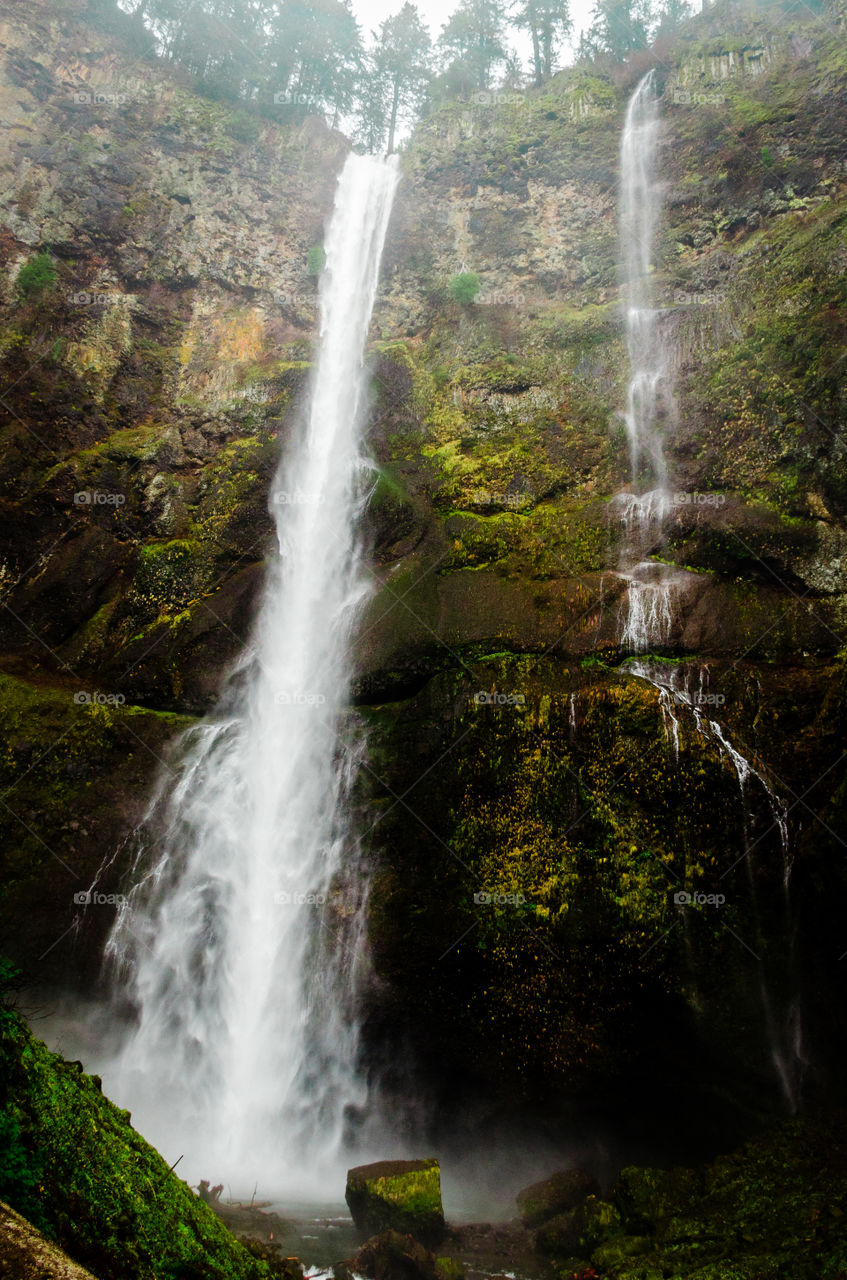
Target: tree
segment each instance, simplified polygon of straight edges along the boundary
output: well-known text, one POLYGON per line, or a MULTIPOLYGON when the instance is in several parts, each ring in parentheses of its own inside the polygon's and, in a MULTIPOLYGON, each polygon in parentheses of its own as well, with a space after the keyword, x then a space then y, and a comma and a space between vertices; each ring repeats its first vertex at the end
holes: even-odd
POLYGON ((580 41, 579 58, 590 58, 605 54, 616 61, 621 61, 634 51, 648 47, 652 17, 650 0, 597 0, 590 27, 580 41))
POLYGON ((444 59, 448 63, 458 61, 469 69, 475 86, 480 89, 488 89, 495 68, 508 63, 509 55, 505 33, 506 21, 503 0, 462 0, 459 7, 444 26, 438 43, 444 59))
MULTIPOLYGON (((517 0, 512 9, 515 25, 529 32, 532 42, 535 85, 540 85, 552 75, 555 58, 562 43, 570 35, 573 25, 570 13, 569 0, 517 0)), ((669 0, 669 3, 676 3, 680 0, 669 0)))
POLYGON ((686 0, 664 0, 657 15, 657 35, 667 35, 694 15, 692 5, 686 0))
POLYGON ((161 56, 178 63, 203 80, 205 88, 216 96, 234 98, 251 96, 262 82, 265 72, 265 52, 271 0, 202 0, 202 5, 194 0, 141 0, 132 15, 142 19, 155 39, 161 56))
POLYGON ((429 32, 421 20, 417 6, 407 1, 398 13, 383 22, 378 33, 374 34, 374 46, 369 54, 362 106, 362 113, 366 120, 369 144, 374 150, 387 140, 387 153, 393 152, 398 124, 416 119, 420 113, 432 75, 432 47, 429 32))
POLYGON ((272 17, 268 51, 269 82, 277 102, 294 108, 298 111, 328 111, 336 125, 339 117, 351 111, 363 64, 363 51, 359 29, 348 0, 281 0, 272 17))

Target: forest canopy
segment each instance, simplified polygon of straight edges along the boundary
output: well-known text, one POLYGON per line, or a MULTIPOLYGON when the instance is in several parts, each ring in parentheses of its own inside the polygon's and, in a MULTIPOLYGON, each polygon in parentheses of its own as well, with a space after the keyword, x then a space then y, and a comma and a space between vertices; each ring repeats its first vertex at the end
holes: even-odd
MULTIPOLYGON (((289 119, 317 113, 352 132, 358 143, 372 151, 390 151, 416 121, 447 99, 493 88, 539 86, 574 58, 571 43, 573 28, 569 0, 461 0, 434 40, 417 5, 407 0, 374 31, 364 32, 347 0, 144 0, 130 9, 161 58, 177 64, 196 77, 207 96, 239 103, 270 118, 289 119), (528 64, 518 55, 513 42, 518 32, 531 52, 528 64)), ((692 15, 688 0, 597 0, 590 28, 583 32, 575 55, 578 61, 620 61, 692 15)))

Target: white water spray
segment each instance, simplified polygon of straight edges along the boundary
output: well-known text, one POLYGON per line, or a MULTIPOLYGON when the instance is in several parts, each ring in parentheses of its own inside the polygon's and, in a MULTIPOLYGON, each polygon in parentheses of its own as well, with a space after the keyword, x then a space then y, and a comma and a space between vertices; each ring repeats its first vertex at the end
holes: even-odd
POLYGON ((251 645, 231 676, 217 712, 185 735, 176 774, 163 781, 149 816, 135 871, 140 877, 117 921, 107 949, 137 1011, 137 1025, 114 1065, 110 1085, 146 1135, 165 1152, 185 1153, 188 1172, 251 1187, 256 1177, 279 1193, 325 1195, 327 1173, 344 1178, 340 1152, 346 1121, 367 1099, 356 1069, 358 1039, 355 1000, 362 973, 361 929, 366 886, 346 811, 357 746, 343 740, 351 674, 350 638, 366 589, 356 529, 365 490, 361 436, 367 389, 363 359, 397 175, 394 162, 351 155, 341 175, 326 241, 326 266, 320 289, 320 347, 305 430, 278 473, 271 499, 279 543, 251 645))

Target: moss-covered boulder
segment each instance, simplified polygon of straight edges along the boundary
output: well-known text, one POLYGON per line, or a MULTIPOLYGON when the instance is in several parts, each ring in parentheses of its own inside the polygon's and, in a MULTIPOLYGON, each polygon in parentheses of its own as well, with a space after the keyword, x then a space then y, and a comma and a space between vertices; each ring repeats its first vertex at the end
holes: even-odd
POLYGON ((462 1280, 465 1273, 462 1264, 452 1257, 437 1257, 412 1235, 389 1230, 369 1239, 350 1262, 349 1267, 354 1274, 365 1276, 372 1280, 451 1280, 462 1280))
POLYGON ((701 1169, 626 1168, 611 1196, 622 1217, 624 1231, 598 1245, 589 1256, 595 1272, 612 1280, 647 1280, 653 1276, 704 1280, 835 1280, 847 1273, 847 1130, 843 1113, 826 1119, 790 1121, 701 1169))
POLYGON ((600 1188, 592 1174, 585 1170, 572 1169, 554 1173, 551 1177, 525 1188, 517 1197, 518 1212, 524 1227, 535 1227, 554 1217, 577 1207, 590 1195, 599 1195, 600 1188))
POLYGON ((357 1228, 370 1235, 390 1230, 410 1234, 425 1244, 436 1243, 443 1237, 445 1226, 440 1184, 440 1169, 437 1160, 432 1158, 415 1161, 383 1161, 351 1169, 347 1174, 346 1200, 357 1228))
POLYGON ((131 1125, 129 1113, 117 1107, 102 1095, 99 1078, 83 1074, 80 1064, 68 1062, 38 1041, 12 1009, 0 1010, 0 1197, 101 1280, 258 1280, 286 1273, 283 1264, 254 1258, 131 1125))
POLYGON ((577 1206, 550 1219, 538 1232, 536 1238, 536 1248, 539 1253, 560 1257, 575 1253, 585 1257, 602 1243, 622 1234, 623 1227, 620 1215, 616 1207, 592 1194, 577 1206))

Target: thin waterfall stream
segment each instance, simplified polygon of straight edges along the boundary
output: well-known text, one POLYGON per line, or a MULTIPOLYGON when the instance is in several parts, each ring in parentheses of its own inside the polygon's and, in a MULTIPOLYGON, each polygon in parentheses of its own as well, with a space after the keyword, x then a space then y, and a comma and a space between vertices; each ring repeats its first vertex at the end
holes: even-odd
POLYGON ((628 104, 621 138, 619 231, 624 298, 625 336, 630 371, 624 416, 629 446, 632 491, 616 495, 625 534, 620 574, 628 583, 621 633, 621 645, 636 653, 668 643, 672 622, 672 601, 677 574, 670 568, 647 557, 661 541, 663 520, 671 505, 662 431, 674 412, 668 346, 653 294, 652 274, 656 232, 661 210, 661 188, 656 175, 661 120, 654 71, 649 71, 638 84, 628 104))
POLYGON ((359 1076, 356 997, 366 970, 361 934, 367 885, 347 805, 360 747, 348 724, 352 632, 368 592, 357 528, 368 485, 362 438, 368 396, 364 353, 397 177, 395 160, 350 155, 341 174, 325 243, 326 263, 320 286, 320 344, 304 429, 282 460, 271 498, 278 542, 251 642, 232 673, 215 712, 182 737, 175 768, 163 776, 141 834, 132 890, 111 934, 107 952, 125 997, 136 1010, 136 1023, 105 1076, 119 1100, 131 1108, 142 1130, 165 1151, 186 1152, 185 1167, 195 1176, 225 1172, 233 1187, 251 1185, 256 1175, 279 1191, 320 1195, 328 1169, 338 1178, 346 1126, 366 1103, 366 1087, 359 1076))
MULTIPOLYGON (((672 339, 654 299, 653 277, 656 233, 661 213, 661 186, 656 172, 661 122, 655 70, 644 75, 629 100, 621 138, 619 231, 625 313, 625 338, 630 370, 624 419, 629 444, 631 491, 619 493, 614 500, 624 530, 620 574, 628 583, 620 624, 620 646, 636 656, 668 648, 671 642, 675 608, 682 596, 686 572, 650 558, 664 542, 664 522, 673 505, 664 441, 666 428, 674 419, 672 339)), ((679 759, 681 717, 691 716, 698 734, 713 741, 737 776, 743 819, 743 859, 757 931, 760 916, 753 852, 753 791, 763 792, 779 840, 789 948, 789 982, 794 989, 785 1002, 773 992, 760 959, 759 984, 765 1034, 779 1086, 791 1111, 798 1110, 805 1061, 799 998, 794 977, 790 838, 785 805, 764 775, 732 744, 724 727, 704 709, 710 705, 705 668, 695 662, 693 675, 643 657, 629 658, 624 669, 656 688, 666 732, 679 759), (776 1008, 787 1003, 787 1013, 780 1018, 776 1008)))

